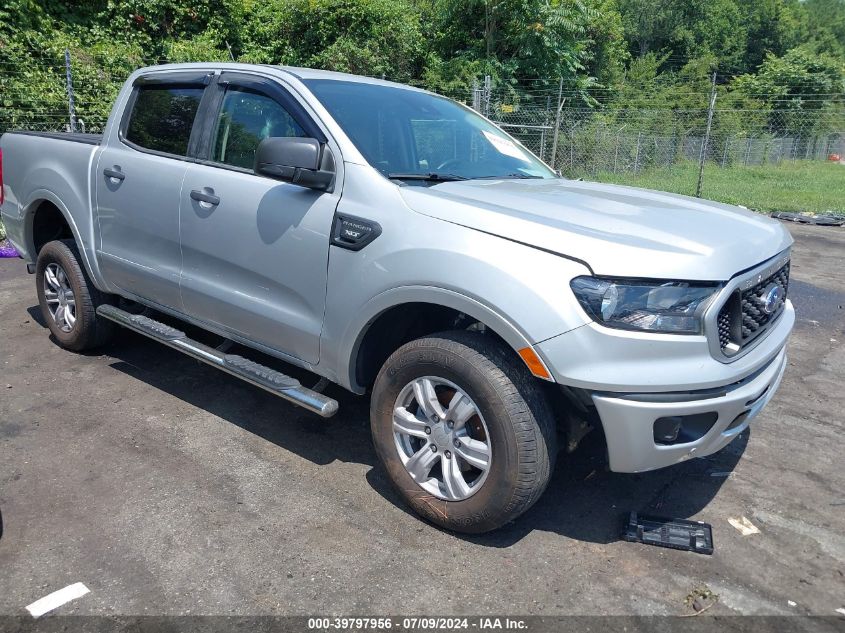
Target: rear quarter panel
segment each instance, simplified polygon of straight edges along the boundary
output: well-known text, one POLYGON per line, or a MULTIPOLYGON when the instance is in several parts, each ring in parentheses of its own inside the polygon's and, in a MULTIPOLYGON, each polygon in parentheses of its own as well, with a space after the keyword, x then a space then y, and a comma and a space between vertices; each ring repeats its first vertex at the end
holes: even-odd
POLYGON ((94 252, 95 228, 91 209, 92 177, 98 146, 61 139, 12 133, 6 133, 0 139, 0 147, 3 151, 3 162, 5 198, 2 208, 2 218, 13 244, 27 262, 33 262, 36 256, 33 238, 33 219, 40 204, 45 201, 53 203, 65 217, 78 244, 86 266, 97 286, 103 287, 94 252))

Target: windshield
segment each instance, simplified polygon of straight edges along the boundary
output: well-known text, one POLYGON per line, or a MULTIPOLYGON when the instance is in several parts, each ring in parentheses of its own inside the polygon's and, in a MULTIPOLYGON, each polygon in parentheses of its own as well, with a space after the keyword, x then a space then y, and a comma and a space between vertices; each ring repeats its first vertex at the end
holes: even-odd
POLYGON ((304 82, 340 126, 370 164, 388 177, 397 179, 437 181, 482 178, 554 178, 555 174, 505 133, 469 109, 445 98, 427 93, 384 85, 321 79, 312 79, 304 82))

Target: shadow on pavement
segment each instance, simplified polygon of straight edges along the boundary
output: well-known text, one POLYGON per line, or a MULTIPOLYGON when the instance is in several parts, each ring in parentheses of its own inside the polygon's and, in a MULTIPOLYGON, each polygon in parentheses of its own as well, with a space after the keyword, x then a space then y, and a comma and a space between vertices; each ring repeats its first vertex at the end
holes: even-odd
MULTIPOLYGON (((177 352, 128 331, 121 331, 114 343, 91 355, 105 354, 114 359, 110 367, 210 413, 321 466, 338 461, 374 466, 366 475, 368 483, 382 497, 416 518, 389 482, 375 455, 369 432, 369 399, 354 395, 334 385, 325 391, 340 402, 340 412, 328 421, 177 352)), ((534 507, 514 522, 490 534, 459 537, 487 547, 509 547, 535 529, 552 532, 580 541, 606 543, 618 540, 622 517, 632 510, 677 518, 687 518, 701 514, 732 472, 744 452, 750 433, 749 429, 719 453, 660 470, 636 475, 607 472, 602 434, 592 432, 572 455, 560 454, 548 489, 534 507)), ((300 379, 305 385, 316 381, 312 374, 286 366, 281 369, 300 379)), ((43 324, 38 307, 28 310, 34 319, 43 324)), ((710 522, 717 518, 702 514, 696 518, 710 522)))

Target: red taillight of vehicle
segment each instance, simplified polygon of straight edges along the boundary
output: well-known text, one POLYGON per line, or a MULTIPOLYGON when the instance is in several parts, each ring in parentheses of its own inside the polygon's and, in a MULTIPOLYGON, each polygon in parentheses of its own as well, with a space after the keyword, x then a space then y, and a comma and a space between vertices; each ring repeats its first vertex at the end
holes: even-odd
POLYGON ((4 201, 4 193, 3 176, 2 153, 2 149, 0 149, 0 205, 2 205, 4 201))

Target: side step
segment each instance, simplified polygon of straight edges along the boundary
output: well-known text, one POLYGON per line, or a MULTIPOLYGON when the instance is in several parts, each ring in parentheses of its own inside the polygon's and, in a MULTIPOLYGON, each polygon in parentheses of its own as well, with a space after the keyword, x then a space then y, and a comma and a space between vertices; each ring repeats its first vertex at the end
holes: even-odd
POLYGON ((339 410, 337 401, 301 385, 298 380, 240 356, 225 353, 188 338, 184 332, 145 316, 132 314, 111 305, 102 305, 97 308, 98 315, 157 341, 226 372, 307 409, 325 418, 331 417, 339 410))

